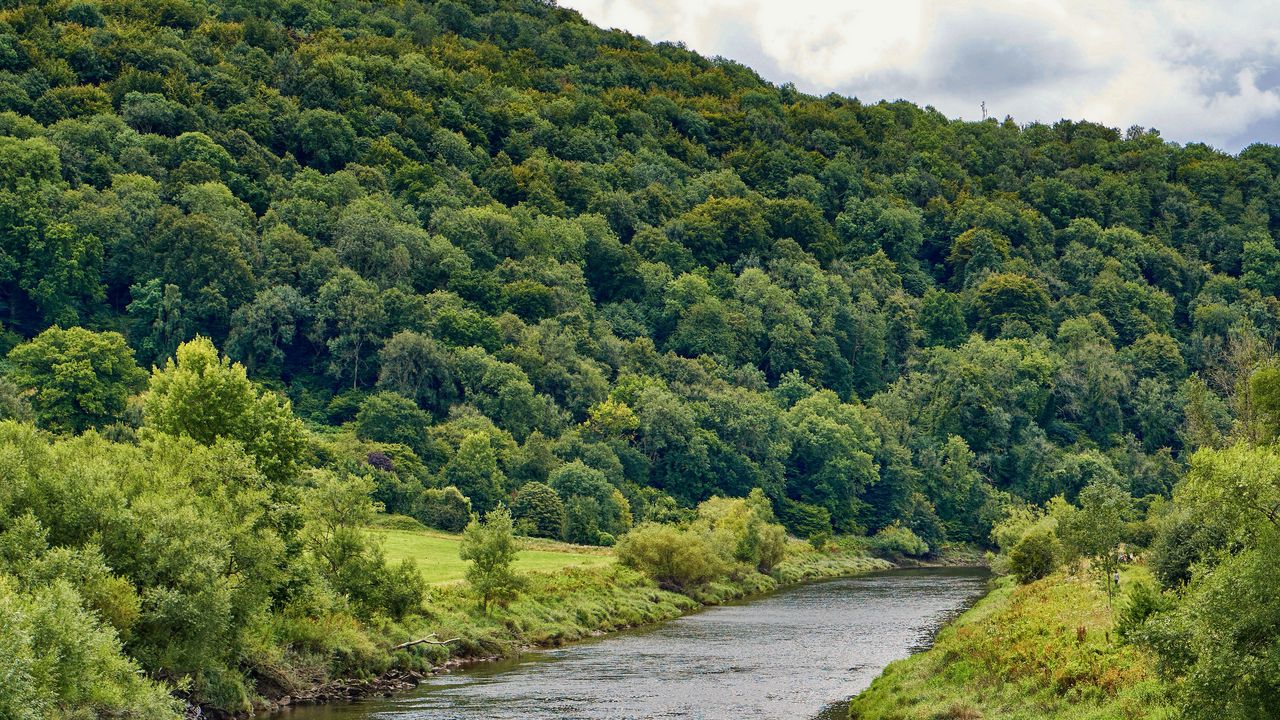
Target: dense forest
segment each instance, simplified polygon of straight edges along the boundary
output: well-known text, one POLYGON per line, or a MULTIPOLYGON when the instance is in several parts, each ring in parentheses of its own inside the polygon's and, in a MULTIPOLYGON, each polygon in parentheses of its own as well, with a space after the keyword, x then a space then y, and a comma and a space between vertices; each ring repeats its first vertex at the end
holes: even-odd
MULTIPOLYGON (((1280 333, 1280 147, 1255 145, 1234 156, 1203 146, 1166 143, 1155 130, 1076 123, 961 122, 905 102, 869 104, 770 84, 742 65, 589 25, 575 13, 535 0, 290 0, 8 0, 0 10, 0 399, 0 561, 0 626, 32 628, 26 639, 0 633, 0 664, 40 650, 54 630, 83 635, 80 671, 113 678, 101 697, 77 698, 77 688, 32 687, 28 718, 57 705, 161 707, 160 680, 212 705, 236 707, 282 647, 317 647, 358 625, 414 613, 422 590, 353 528, 374 506, 456 532, 471 515, 509 506, 521 532, 607 546, 640 523, 690 521, 699 502, 762 490, 778 520, 796 537, 896 532, 929 553, 952 541, 985 544, 1012 508, 1111 486, 1132 499, 1134 518, 1166 504, 1195 451, 1241 441, 1264 447, 1280 428, 1269 351, 1280 333)), ((1178 573, 1230 542, 1169 520, 1187 554, 1178 573)), ((1237 457, 1209 455, 1201 473, 1237 457)), ((359 665, 356 641, 342 661, 359 665)))

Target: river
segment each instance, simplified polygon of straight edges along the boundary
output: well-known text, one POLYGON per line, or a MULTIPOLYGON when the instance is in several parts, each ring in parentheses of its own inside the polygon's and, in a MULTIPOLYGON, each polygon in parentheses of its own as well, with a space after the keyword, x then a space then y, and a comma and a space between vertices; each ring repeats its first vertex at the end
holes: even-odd
POLYGON ((697 720, 812 718, 843 718, 847 700, 868 686, 889 662, 928 647, 938 628, 985 593, 988 575, 984 570, 946 568, 898 570, 804 585, 745 602, 710 608, 672 621, 554 649, 527 653, 520 658, 433 677, 411 693, 350 704, 295 708, 274 716, 275 720, 617 720, 636 718, 686 718, 697 720))

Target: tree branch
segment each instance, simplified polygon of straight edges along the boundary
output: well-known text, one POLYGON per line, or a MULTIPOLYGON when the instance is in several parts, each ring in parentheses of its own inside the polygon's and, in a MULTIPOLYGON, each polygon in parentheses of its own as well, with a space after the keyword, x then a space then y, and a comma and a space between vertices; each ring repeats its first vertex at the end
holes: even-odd
POLYGON ((436 639, 436 633, 431 634, 419 639, 406 642, 393 646, 390 650, 397 650, 411 647, 422 644, 438 645, 443 646, 461 639, 457 637, 442 641, 436 639))

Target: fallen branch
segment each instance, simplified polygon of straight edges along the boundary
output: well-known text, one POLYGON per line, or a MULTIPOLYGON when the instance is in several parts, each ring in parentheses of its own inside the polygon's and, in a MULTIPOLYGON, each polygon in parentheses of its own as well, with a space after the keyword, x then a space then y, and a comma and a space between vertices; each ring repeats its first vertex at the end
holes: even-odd
POLYGON ((390 649, 395 650, 407 648, 422 644, 438 645, 443 646, 461 639, 457 637, 442 641, 436 639, 436 633, 431 634, 419 639, 406 642, 394 646, 390 649))

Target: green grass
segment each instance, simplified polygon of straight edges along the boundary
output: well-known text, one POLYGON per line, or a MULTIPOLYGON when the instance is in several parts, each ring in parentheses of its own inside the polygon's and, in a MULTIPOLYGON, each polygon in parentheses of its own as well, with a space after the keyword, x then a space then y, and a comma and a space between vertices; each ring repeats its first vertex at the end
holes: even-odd
MULTIPOLYGON (((371 533, 381 538, 388 560, 395 562, 408 558, 415 563, 427 582, 434 585, 455 582, 464 579, 466 564, 458 555, 461 536, 429 530, 372 529, 371 533)), ((525 549, 521 550, 513 567, 522 572, 534 571, 553 572, 572 567, 598 567, 612 564, 614 560, 612 553, 606 549, 588 548, 543 540, 520 538, 525 549)))
MULTIPOLYGON (((1166 720, 1175 717, 1161 682, 1154 674, 1151 657, 1140 649, 1117 642, 1105 594, 1093 577, 1060 571, 1043 580, 1021 587, 1004 577, 988 596, 940 633, 932 649, 890 665, 871 687, 852 701, 849 716, 856 720, 977 720, 981 718, 1011 720, 1166 720)), ((1123 585, 1147 577, 1147 570, 1137 567, 1125 571, 1123 585)))

